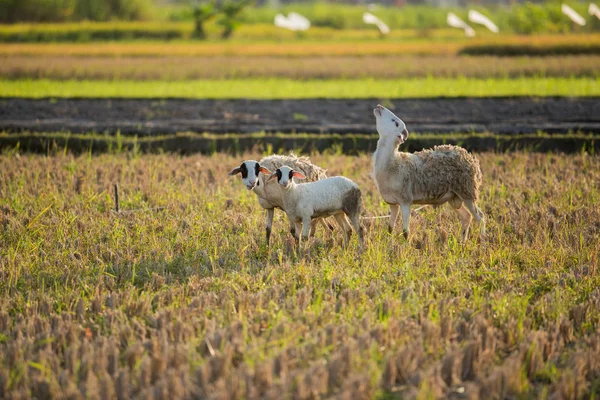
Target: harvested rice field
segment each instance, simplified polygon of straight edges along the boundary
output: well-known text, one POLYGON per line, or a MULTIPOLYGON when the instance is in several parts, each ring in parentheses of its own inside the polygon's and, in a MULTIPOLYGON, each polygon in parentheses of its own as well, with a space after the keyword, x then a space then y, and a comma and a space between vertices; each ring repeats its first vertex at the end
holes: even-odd
MULTIPOLYGON (((252 193, 227 172, 246 158, 260 159, 261 153, 179 156, 114 150, 112 154, 75 156, 62 152, 33 155, 5 149, 0 157, 0 398, 193 398, 306 399, 323 398, 596 398, 600 393, 600 280, 598 270, 600 227, 600 159, 593 154, 477 153, 484 173, 480 206, 487 217, 487 242, 480 243, 476 227, 465 245, 457 243, 460 223, 449 207, 414 210, 408 242, 398 232, 388 234, 385 219, 365 219, 367 251, 358 256, 355 236, 348 250, 341 249, 341 231, 326 232, 320 226, 305 255, 296 254, 283 213, 277 210, 270 249, 264 243, 264 215, 252 193), (120 212, 114 211, 113 185, 118 184, 120 212)), ((311 161, 329 170, 328 175, 345 175, 359 184, 364 195, 364 217, 383 216, 388 212, 370 177, 371 161, 369 154, 352 157, 331 151, 312 154, 311 161)))

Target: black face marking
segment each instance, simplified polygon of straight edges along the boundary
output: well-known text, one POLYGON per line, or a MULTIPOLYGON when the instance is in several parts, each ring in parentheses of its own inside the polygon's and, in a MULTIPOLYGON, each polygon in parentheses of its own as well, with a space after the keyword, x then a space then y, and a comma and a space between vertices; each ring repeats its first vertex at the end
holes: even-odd
POLYGON ((255 176, 258 177, 259 175, 260 169, 260 165, 261 164, 257 163, 255 165, 255 176))
POLYGON ((240 171, 243 179, 246 179, 248 175, 248 170, 245 163, 242 163, 240 166, 240 171))
POLYGON ((279 181, 281 180, 282 174, 281 170, 279 169, 278 168, 276 172, 277 180, 279 181))
POLYGON ((289 173, 289 178, 290 180, 294 177, 293 176, 294 171, 292 169, 289 173))

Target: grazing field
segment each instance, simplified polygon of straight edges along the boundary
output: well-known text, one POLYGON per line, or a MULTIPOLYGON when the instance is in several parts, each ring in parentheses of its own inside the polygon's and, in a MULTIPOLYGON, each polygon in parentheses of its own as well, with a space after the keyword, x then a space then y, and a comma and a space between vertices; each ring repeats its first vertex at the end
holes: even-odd
POLYGON ((132 81, 128 80, 112 81, 68 80, 64 81, 48 80, 6 80, 0 82, 0 97, 20 97, 35 98, 58 97, 99 98, 192 98, 215 99, 224 98, 277 99, 332 98, 370 98, 441 97, 552 96, 600 96, 600 77, 596 78, 528 78, 506 79, 474 79, 466 78, 450 79, 438 78, 404 79, 340 79, 300 81, 283 78, 173 81, 132 81))
POLYGON ((53 56, 37 57, 16 55, 0 57, 0 77, 8 79, 97 80, 178 80, 252 78, 337 79, 376 78, 380 79, 437 77, 444 78, 468 77, 473 78, 565 77, 596 77, 600 75, 600 56, 497 57, 487 56, 372 56, 368 57, 350 56, 331 57, 315 56, 296 58, 265 56, 248 57, 238 56, 191 57, 173 56, 140 56, 106 57, 53 56))
MULTIPOLYGON (((260 154, 198 156, 142 155, 137 152, 75 157, 67 154, 31 155, 6 150, 0 157, 0 398, 134 398, 320 398, 596 398, 600 392, 600 283, 598 260, 600 233, 600 158, 590 155, 479 153, 484 177, 480 205, 487 217, 488 237, 485 246, 478 243, 476 227, 465 246, 456 243, 460 223, 449 207, 423 209, 412 216, 412 238, 406 243, 399 232, 389 235, 384 220, 365 220, 368 251, 358 256, 356 239, 347 251, 341 249, 338 228, 332 238, 320 228, 306 255, 295 254, 282 213, 277 211, 270 250, 264 244, 264 217, 253 194, 226 173, 245 158, 261 158, 260 154), (113 212, 112 184, 119 184, 121 212, 113 212)), ((362 187, 366 217, 388 213, 370 177, 370 156, 351 157, 328 152, 311 157, 333 175, 347 175, 362 187)))

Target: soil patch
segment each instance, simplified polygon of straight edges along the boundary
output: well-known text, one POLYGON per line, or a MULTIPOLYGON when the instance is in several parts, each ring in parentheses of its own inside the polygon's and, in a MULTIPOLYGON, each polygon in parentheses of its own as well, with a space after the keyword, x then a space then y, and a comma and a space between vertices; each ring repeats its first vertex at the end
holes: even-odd
POLYGON ((194 100, 172 99, 150 100, 122 99, 0 99, 0 130, 15 132, 104 132, 143 136, 191 131, 196 132, 225 133, 279 132, 331 133, 348 134, 375 134, 372 110, 376 104, 381 103, 393 110, 405 121, 410 132, 435 133, 470 132, 485 132, 511 135, 543 131, 549 133, 566 133, 570 131, 582 131, 588 133, 600 133, 600 98, 446 98, 442 99, 365 99, 251 100, 194 100))

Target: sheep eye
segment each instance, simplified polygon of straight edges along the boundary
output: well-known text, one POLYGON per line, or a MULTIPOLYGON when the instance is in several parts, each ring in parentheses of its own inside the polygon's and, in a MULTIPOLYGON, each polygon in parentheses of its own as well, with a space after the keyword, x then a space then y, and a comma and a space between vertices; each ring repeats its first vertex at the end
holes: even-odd
POLYGON ((394 121, 397 128, 398 126, 399 128, 399 123, 396 121, 394 121))

